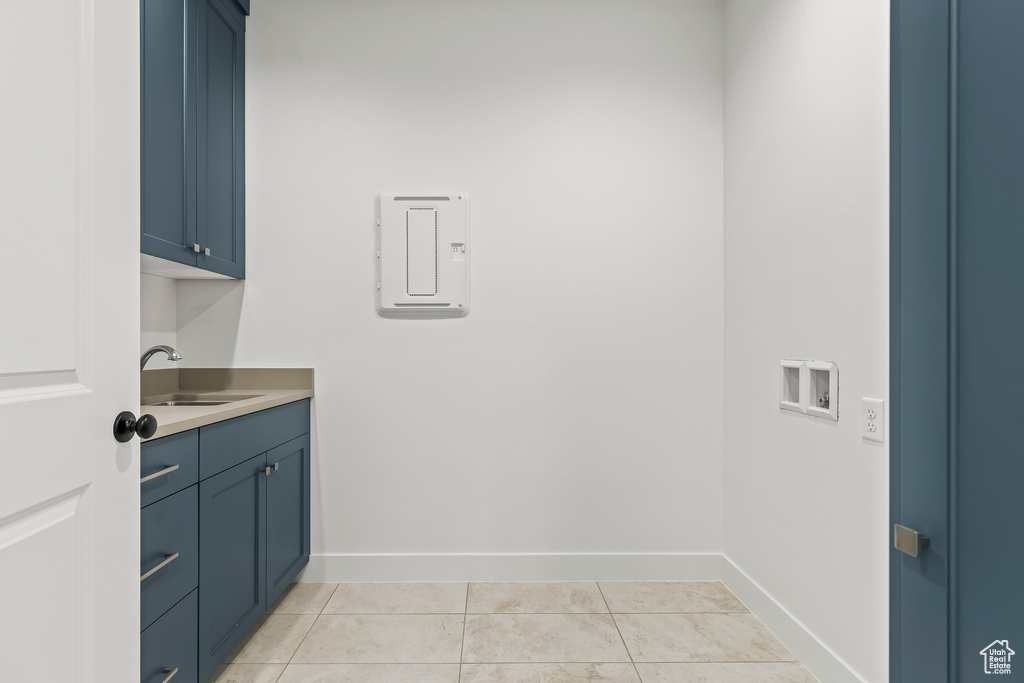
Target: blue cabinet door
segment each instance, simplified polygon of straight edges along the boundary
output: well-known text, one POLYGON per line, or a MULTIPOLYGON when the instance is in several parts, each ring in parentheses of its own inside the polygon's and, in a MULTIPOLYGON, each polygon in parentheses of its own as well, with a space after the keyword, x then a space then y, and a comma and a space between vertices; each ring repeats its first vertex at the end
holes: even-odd
POLYGON ((307 434, 271 450, 267 454, 267 462, 272 470, 267 482, 267 606, 271 605, 308 562, 310 542, 310 478, 309 474, 310 458, 310 440, 307 434))
POLYGON ((266 609, 266 499, 267 493, 266 456, 265 452, 202 482, 199 493, 200 534, 199 658, 200 680, 206 681, 221 662, 245 636, 266 609))
POLYGON ((245 203, 244 198, 244 72, 245 50, 244 16, 233 0, 199 0, 198 35, 198 98, 197 133, 198 158, 197 171, 197 235, 201 249, 197 261, 198 267, 236 278, 244 278, 245 203))
POLYGON ((196 158, 196 80, 194 76, 196 65, 196 0, 141 0, 141 252, 189 265, 196 265, 196 195, 194 182, 196 158))

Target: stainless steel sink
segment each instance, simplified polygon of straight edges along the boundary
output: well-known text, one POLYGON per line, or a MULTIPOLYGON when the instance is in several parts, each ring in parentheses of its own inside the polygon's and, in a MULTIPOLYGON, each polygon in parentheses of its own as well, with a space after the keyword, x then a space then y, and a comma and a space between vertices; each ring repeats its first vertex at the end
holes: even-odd
POLYGON ((214 406, 256 398, 263 395, 239 395, 206 393, 207 394, 178 394, 158 396, 143 400, 142 405, 147 406, 214 406))

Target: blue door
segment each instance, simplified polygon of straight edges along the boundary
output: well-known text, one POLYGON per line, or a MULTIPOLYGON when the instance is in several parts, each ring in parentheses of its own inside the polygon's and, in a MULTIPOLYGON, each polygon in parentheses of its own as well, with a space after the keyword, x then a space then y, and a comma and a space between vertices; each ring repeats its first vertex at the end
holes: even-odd
MULTIPOLYGON (((1020 567, 1024 566, 1024 422, 1020 418, 1022 406, 1024 317, 1024 89, 1020 86, 1024 63, 1024 4, 1016 0, 894 0, 892 17, 891 318, 891 521, 920 533, 929 542, 914 555, 893 548, 891 566, 891 679, 892 683, 980 682, 990 673, 1013 673, 1013 648, 1024 645, 1024 588, 1020 584, 1020 567)), ((1024 649, 1019 670, 1024 676, 1024 649)))
POLYGON ((1018 0, 962 1, 958 11, 957 146, 955 177, 957 190, 956 277, 958 349, 956 445, 956 558, 954 592, 958 630, 954 655, 960 681, 989 680, 985 668, 1002 675, 998 653, 987 651, 994 641, 1007 641, 1000 650, 1018 648, 1021 661, 1007 661, 1012 680, 1024 678, 1024 397, 1024 180, 1024 4, 1018 0))

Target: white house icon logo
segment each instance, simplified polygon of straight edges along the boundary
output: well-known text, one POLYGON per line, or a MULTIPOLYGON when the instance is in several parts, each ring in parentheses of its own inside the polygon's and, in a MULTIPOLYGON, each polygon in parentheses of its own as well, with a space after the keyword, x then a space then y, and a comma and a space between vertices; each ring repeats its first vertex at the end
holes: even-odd
POLYGON ((984 674, 1011 674, 1011 657, 1016 653, 1008 647, 1008 640, 996 640, 989 645, 980 652, 984 659, 984 674))

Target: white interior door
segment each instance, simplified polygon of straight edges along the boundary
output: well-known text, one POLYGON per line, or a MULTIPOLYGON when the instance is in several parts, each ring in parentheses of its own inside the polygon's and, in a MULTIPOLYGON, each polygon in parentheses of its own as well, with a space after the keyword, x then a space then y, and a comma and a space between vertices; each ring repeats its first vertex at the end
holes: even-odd
POLYGON ((112 437, 113 418, 120 410, 138 410, 139 269, 139 10, 137 0, 2 0, 0 8, 0 372, 0 681, 13 683, 87 681, 117 683, 138 680, 139 564, 139 440, 121 446, 112 437))

